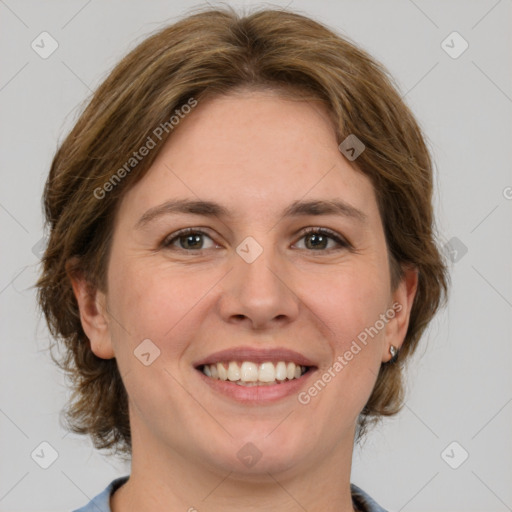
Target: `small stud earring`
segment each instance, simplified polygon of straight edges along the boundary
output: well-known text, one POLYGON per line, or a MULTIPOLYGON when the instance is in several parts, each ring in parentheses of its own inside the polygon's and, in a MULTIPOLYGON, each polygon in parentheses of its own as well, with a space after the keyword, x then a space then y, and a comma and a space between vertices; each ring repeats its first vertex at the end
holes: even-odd
POLYGON ((398 348, 393 345, 391 345, 389 349, 390 353, 392 357, 391 361, 392 359, 393 361, 396 357, 398 353, 398 348))

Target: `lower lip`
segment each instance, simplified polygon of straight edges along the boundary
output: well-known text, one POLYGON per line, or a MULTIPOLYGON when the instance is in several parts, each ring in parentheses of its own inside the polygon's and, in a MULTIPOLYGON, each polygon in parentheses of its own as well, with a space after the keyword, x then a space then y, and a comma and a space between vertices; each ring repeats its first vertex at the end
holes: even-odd
POLYGON ((262 403, 273 402, 292 395, 296 395, 308 382, 310 378, 315 372, 312 368, 299 378, 273 385, 251 386, 250 387, 239 385, 230 381, 225 381, 208 377, 200 370, 196 369, 203 381, 215 391, 243 403, 262 403))

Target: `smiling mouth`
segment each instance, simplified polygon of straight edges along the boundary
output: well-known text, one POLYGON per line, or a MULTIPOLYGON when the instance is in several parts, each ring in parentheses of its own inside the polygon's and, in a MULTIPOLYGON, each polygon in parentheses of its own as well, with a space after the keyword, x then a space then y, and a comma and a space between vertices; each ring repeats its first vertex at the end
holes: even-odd
POLYGON ((292 362, 285 361, 256 363, 251 361, 224 361, 211 364, 198 365, 197 369, 211 379, 231 382, 238 385, 247 387, 256 386, 269 386, 283 383, 298 379, 315 367, 299 365, 292 362))

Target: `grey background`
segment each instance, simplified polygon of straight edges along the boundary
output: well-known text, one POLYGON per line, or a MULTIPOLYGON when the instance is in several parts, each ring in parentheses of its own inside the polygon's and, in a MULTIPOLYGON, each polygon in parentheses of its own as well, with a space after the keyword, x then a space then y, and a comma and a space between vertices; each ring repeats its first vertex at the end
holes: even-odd
MULTIPOLYGON (((369 51, 389 69, 427 134, 436 166, 437 195, 435 200, 441 244, 451 247, 453 287, 448 307, 433 322, 409 370, 407 399, 402 413, 378 427, 354 454, 352 479, 385 507, 396 511, 512 511, 512 432, 511 239, 512 177, 511 172, 512 92, 511 1, 428 1, 424 0, 368 1, 286 1, 272 3, 304 12, 340 31, 369 51), (470 44, 458 58, 452 58, 440 44, 455 30, 470 44), (470 455, 456 470, 449 466, 460 464, 463 449, 470 455), (448 451, 441 455, 454 440, 460 445, 448 451)), ((163 24, 174 22, 198 2, 130 1, 28 1, 0 0, 0 134, 1 168, 0 211, 2 258, 0 281, 1 340, 0 383, 0 512, 68 511, 83 505, 117 476, 129 473, 129 467, 96 453, 88 440, 68 433, 59 425, 59 415, 68 394, 65 381, 47 354, 48 334, 36 308, 33 286, 38 270, 38 244, 42 237, 41 193, 54 151, 72 125, 85 101, 123 54, 163 24), (59 456, 48 469, 42 469, 30 456, 43 440, 51 444, 59 456), (60 47, 44 60, 30 46, 43 30, 49 32, 60 47)), ((255 2, 230 2, 236 6, 269 5, 255 2)), ((447 40, 453 51, 461 47, 459 42, 447 40)))

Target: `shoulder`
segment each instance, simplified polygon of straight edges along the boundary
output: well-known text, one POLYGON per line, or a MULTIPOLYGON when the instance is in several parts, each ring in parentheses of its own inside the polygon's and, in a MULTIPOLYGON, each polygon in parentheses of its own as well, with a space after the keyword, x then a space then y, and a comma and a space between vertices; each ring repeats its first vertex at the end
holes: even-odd
POLYGON ((91 500, 90 500, 88 504, 83 507, 79 509, 74 510, 73 512, 111 512, 110 503, 110 496, 114 491, 128 480, 129 476, 124 476, 114 480, 99 494, 91 500))
POLYGON ((351 487, 352 497, 354 505, 362 512, 389 512, 382 507, 372 498, 364 491, 356 485, 351 483, 350 485, 351 487))

